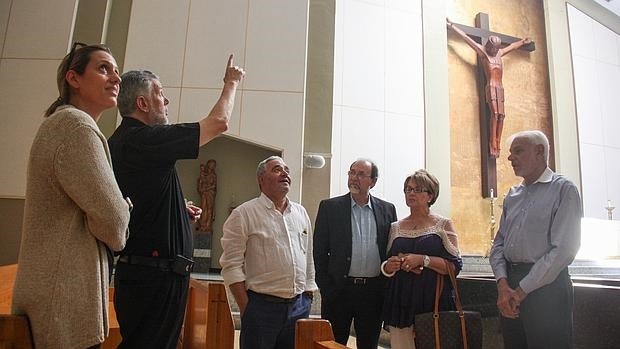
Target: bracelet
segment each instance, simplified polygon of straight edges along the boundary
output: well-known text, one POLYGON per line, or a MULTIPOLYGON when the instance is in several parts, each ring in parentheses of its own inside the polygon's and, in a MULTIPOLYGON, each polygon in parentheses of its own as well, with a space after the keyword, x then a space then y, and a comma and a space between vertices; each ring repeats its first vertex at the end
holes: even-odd
POLYGON ((380 267, 381 273, 387 277, 391 277, 395 275, 396 271, 391 273, 387 273, 384 268, 384 267, 387 263, 387 260, 383 262, 380 267))

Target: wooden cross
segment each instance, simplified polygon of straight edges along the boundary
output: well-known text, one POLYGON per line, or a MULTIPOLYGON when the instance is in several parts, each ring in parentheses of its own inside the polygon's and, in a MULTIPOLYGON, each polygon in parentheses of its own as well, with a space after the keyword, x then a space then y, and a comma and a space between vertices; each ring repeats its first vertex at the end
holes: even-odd
MULTIPOLYGON (((482 196, 486 198, 490 197, 491 191, 498 194, 497 187, 497 180, 496 159, 490 155, 489 140, 489 119, 491 115, 485 98, 486 94, 485 88, 486 84, 486 79, 483 65, 478 57, 478 69, 477 86, 480 98, 479 104, 481 158, 482 190, 482 196)), ((478 13, 475 20, 476 26, 472 27, 454 23, 454 26, 459 28, 475 41, 484 46, 492 34, 501 38, 502 46, 507 46, 522 39, 490 31, 488 14, 484 13, 478 13)), ((521 46, 521 50, 531 51, 535 50, 534 42, 521 46)))

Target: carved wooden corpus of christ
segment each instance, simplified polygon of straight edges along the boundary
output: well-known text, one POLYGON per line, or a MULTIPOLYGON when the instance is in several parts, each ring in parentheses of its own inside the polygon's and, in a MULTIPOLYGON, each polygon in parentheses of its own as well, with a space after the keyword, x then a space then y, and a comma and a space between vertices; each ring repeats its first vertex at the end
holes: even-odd
POLYGON ((499 157, 503 122, 505 116, 504 105, 504 91, 502 82, 503 68, 502 56, 520 48, 529 51, 535 50, 534 43, 528 38, 521 39, 489 31, 489 19, 486 13, 478 13, 476 17, 476 28, 453 23, 447 20, 447 28, 463 39, 470 47, 476 51, 478 59, 478 77, 477 82, 480 99, 480 125, 482 169, 482 197, 489 197, 492 189, 497 194, 496 158, 499 157))

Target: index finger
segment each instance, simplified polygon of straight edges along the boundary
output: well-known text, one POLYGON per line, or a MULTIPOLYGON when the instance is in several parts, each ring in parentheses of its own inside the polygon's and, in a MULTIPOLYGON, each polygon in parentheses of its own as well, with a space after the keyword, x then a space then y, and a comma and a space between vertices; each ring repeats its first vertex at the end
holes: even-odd
POLYGON ((233 54, 230 54, 229 59, 228 57, 227 68, 229 68, 233 67, 233 54))

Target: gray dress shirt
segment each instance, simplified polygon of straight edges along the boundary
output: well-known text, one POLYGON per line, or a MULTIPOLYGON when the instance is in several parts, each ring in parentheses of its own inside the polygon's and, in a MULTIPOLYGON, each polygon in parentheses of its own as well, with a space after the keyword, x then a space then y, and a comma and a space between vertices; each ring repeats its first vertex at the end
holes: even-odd
POLYGON ((520 282, 520 286, 527 294, 554 281, 562 270, 566 268, 574 259, 580 245, 581 233, 582 203, 576 186, 566 177, 553 173, 548 167, 536 182, 528 185, 522 184, 511 188, 504 202, 500 226, 490 253, 490 263, 497 280, 507 277, 507 263, 534 263, 532 269, 520 282))

